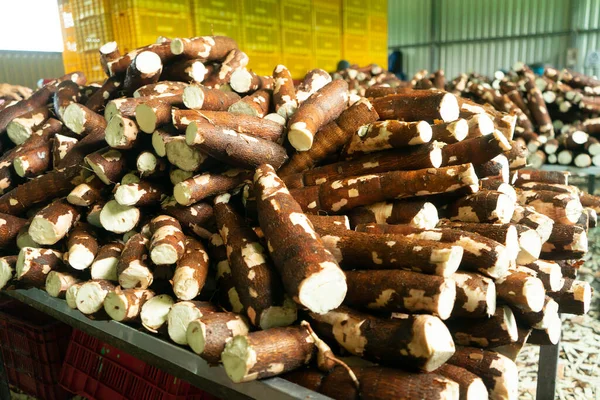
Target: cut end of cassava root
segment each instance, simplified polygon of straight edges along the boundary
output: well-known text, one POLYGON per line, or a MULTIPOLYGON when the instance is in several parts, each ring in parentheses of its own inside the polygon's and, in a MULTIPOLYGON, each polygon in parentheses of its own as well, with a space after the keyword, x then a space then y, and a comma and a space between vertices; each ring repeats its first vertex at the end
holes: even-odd
POLYGON ((221 360, 228 376, 233 382, 238 383, 252 379, 247 379, 248 372, 256 362, 256 353, 250 345, 247 337, 242 335, 236 336, 228 342, 221 356, 221 360))
POLYGON ((105 204, 100 213, 100 223, 105 229, 111 232, 122 234, 132 230, 138 223, 140 216, 140 211, 135 207, 123 205, 119 204, 116 200, 111 200, 105 204))
POLYGON ((158 330, 167 320, 169 312, 175 301, 169 295, 163 294, 154 297, 146 302, 142 307, 141 314, 140 314, 142 325, 151 332, 157 332, 158 330))
POLYGON ((63 121, 68 128, 74 132, 78 134, 83 133, 87 118, 85 111, 76 103, 71 103, 66 109, 63 114, 63 121))
POLYGON ((347 289, 344 272, 335 264, 327 261, 321 263, 321 271, 313 274, 304 280, 298 290, 299 294, 299 302, 314 312, 320 314, 325 313, 341 304, 346 294, 347 289))
POLYGON ((423 370, 430 372, 438 368, 446 362, 455 352, 455 346, 451 335, 444 323, 439 318, 428 315, 420 315, 415 318, 415 322, 413 326, 413 340, 408 346, 414 355, 424 357, 428 359, 426 363, 422 366, 423 370))

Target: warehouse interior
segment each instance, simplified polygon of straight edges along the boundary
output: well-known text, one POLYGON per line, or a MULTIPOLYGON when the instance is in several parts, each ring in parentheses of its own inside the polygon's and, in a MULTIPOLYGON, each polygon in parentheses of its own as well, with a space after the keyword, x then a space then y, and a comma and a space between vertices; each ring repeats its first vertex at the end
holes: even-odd
POLYGON ((600 0, 22 0, 0 3, 5 33, 0 39, 0 400, 210 400, 249 399, 290 400, 438 400, 600 400, 600 73, 600 0))

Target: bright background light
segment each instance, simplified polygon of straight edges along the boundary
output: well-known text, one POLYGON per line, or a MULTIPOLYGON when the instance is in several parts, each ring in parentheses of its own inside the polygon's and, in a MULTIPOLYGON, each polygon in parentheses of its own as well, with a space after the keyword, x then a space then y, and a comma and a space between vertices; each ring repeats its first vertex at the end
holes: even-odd
POLYGON ((0 50, 20 50, 29 51, 62 52, 63 46, 57 0, 0 0, 0 13, 2 30, 4 34, 0 35, 0 50))

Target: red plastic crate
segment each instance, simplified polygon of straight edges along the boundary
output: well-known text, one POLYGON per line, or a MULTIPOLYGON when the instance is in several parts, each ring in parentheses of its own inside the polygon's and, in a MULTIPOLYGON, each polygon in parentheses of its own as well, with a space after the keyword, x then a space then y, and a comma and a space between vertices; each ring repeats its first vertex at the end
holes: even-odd
POLYGON ((74 330, 61 373, 60 380, 61 386, 74 393, 86 397, 91 400, 126 400, 217 400, 217 399, 184 381, 178 379, 124 352, 78 330, 74 330))
POLYGON ((63 359, 68 345, 71 332, 70 327, 34 309, 16 301, 9 301, 0 303, 0 347, 7 376, 10 383, 23 391, 40 399, 54 400, 65 399, 71 397, 58 384, 58 379, 63 359))

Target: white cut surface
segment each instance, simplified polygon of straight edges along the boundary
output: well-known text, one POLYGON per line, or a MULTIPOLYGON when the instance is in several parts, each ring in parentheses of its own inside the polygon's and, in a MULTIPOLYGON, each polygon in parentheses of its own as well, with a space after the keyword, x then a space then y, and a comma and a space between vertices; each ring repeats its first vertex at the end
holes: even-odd
POLYGON ((179 302, 172 306, 169 312, 167 320, 169 337, 176 343, 182 345, 188 345, 186 334, 190 322, 202 317, 202 312, 191 303, 185 302, 179 302))
POLYGON ((3 289, 11 279, 12 279, 15 272, 13 267, 7 262, 2 258, 0 258, 0 289, 3 289))
POLYGON ((151 332, 156 332, 167 320, 169 312, 175 301, 169 295, 163 294, 154 297, 147 301, 142 307, 140 315, 143 326, 151 332))
POLYGON ((90 270, 92 279, 103 279, 117 282, 117 271, 118 257, 109 257, 94 261, 91 265, 90 270))
POLYGON ((137 225, 140 217, 140 211, 135 207, 123 205, 119 204, 116 200, 111 200, 105 204, 100 213, 100 222, 102 226, 105 229, 111 232, 122 234, 131 230, 137 225))
POLYGON ((102 309, 104 300, 108 292, 101 287, 97 282, 87 282, 79 288, 77 292, 76 301, 77 309, 86 315, 92 314, 102 309))
POLYGON ((114 292, 109 292, 104 301, 104 308, 107 313, 113 320, 118 321, 123 321, 126 317, 128 304, 127 299, 125 295, 114 292))
POLYGON ((249 372, 256 363, 257 361, 257 355, 253 348, 250 345, 246 336, 240 335, 236 336, 227 343, 221 357, 224 369, 231 380, 236 383, 248 381, 255 379, 256 375, 254 374, 249 374, 249 372))

